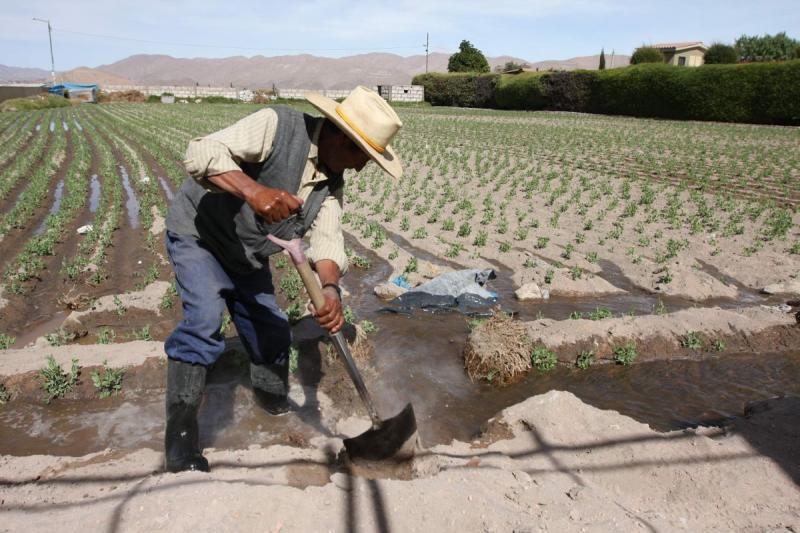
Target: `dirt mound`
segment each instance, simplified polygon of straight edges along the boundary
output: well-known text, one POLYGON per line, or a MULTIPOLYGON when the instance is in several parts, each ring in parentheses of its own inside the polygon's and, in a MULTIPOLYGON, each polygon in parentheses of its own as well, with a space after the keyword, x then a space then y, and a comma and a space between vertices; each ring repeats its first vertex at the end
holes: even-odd
POLYGON ((542 319, 528 322, 516 322, 507 318, 481 324, 470 333, 465 350, 465 359, 467 370, 473 379, 485 378, 494 368, 500 380, 487 380, 498 385, 507 382, 506 378, 520 375, 531 369, 530 360, 525 366, 519 362, 521 354, 529 354, 537 346, 543 346, 553 351, 561 363, 573 365, 579 354, 591 352, 591 358, 600 361, 612 361, 616 350, 625 345, 633 346, 637 360, 643 361, 660 359, 695 358, 725 354, 749 352, 761 353, 794 350, 800 340, 800 332, 792 315, 774 308, 761 306, 734 311, 715 308, 694 308, 663 315, 628 316, 619 318, 563 320, 542 319))
POLYGON ((496 311, 494 315, 478 326, 471 334, 464 353, 465 365, 468 374, 472 380, 484 380, 501 385, 509 383, 526 373, 531 367, 530 342, 524 325, 501 311, 496 311))

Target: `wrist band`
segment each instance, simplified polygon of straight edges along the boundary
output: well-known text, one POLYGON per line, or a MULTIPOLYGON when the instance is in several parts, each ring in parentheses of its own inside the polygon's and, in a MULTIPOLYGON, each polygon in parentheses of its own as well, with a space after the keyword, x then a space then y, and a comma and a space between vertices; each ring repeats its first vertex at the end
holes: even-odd
POLYGON ((340 300, 341 302, 342 296, 342 291, 338 284, 332 283, 326 283, 322 285, 323 289, 327 287, 331 287, 335 289, 337 293, 340 300))

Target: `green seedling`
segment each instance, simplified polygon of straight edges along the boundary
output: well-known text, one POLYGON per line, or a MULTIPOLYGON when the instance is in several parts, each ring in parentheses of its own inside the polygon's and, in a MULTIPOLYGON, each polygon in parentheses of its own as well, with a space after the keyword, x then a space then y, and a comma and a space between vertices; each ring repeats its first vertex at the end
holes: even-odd
POLYGON ((702 337, 700 333, 695 331, 690 331, 681 339, 681 344, 684 348, 688 348, 694 350, 698 350, 702 348, 702 337))
POLYGON ((103 371, 102 375, 94 370, 91 374, 91 379, 94 386, 97 390, 100 398, 106 398, 121 391, 124 373, 124 369, 115 369, 107 367, 107 361, 103 361, 103 371))
POLYGON ((613 313, 609 309, 601 307, 599 307, 589 313, 586 317, 593 321, 605 319, 613 317, 613 313))
POLYGON ((96 334, 97 344, 109 344, 115 341, 116 335, 115 331, 109 327, 102 327, 98 329, 96 334))
POLYGON ((75 339, 77 336, 75 333, 66 331, 62 328, 60 328, 54 332, 45 335, 45 338, 51 346, 61 346, 67 344, 75 339))
POLYGON ((372 322, 365 319, 360 321, 359 326, 366 334, 370 334, 378 331, 378 327, 372 322))
POLYGON ((71 362, 71 368, 69 374, 65 373, 61 367, 56 361, 52 355, 49 355, 45 366, 39 370, 39 376, 42 388, 45 393, 44 401, 48 404, 54 399, 63 397, 67 393, 72 390, 79 380, 80 368, 77 359, 73 358, 71 362))
POLYGON ((580 352, 576 360, 576 365, 579 369, 583 370, 587 369, 593 365, 594 361, 594 351, 590 350, 580 352))
POLYGON ((726 346, 723 340, 719 339, 715 339, 712 343, 712 348, 717 352, 721 352, 725 350, 726 346))
POLYGON ((0 350, 4 350, 7 349, 15 342, 16 338, 0 332, 0 350))
POLYGON ((299 363, 299 350, 295 346, 291 346, 289 350, 289 372, 294 373, 297 371, 299 363))
POLYGON ((418 261, 415 256, 411 256, 407 262, 404 269, 404 274, 412 273, 417 272, 418 268, 418 261))
POLYGON ((531 354, 531 360, 534 367, 541 372, 547 372, 555 368, 557 362, 557 358, 554 352, 542 346, 534 348, 531 354))
POLYGON ((354 324, 358 321, 358 316, 349 305, 344 308, 343 314, 344 318, 347 323, 354 324))
POLYGON ((617 347, 613 350, 614 360, 617 364, 628 366, 633 363, 637 356, 636 344, 632 341, 631 341, 622 346, 617 347))

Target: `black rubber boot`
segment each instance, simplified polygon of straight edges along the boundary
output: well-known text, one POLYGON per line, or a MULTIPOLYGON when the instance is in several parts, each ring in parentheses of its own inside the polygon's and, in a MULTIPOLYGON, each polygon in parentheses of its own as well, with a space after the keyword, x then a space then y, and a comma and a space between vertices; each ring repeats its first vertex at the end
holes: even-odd
POLYGON ((251 381, 256 402, 259 406, 272 415, 278 416, 286 414, 291 410, 288 401, 288 364, 256 365, 251 363, 250 368, 251 381))
POLYGON ((199 448, 199 432, 197 416, 205 383, 207 368, 201 365, 194 365, 168 358, 168 368, 166 402, 166 419, 165 444, 166 468, 169 472, 192 471, 209 472, 209 465, 199 448))

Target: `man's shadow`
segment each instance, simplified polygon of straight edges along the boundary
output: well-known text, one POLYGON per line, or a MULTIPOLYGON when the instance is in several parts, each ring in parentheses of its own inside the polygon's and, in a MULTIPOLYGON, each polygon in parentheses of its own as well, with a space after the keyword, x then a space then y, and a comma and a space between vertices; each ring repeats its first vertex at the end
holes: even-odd
MULTIPOLYGON (((200 428, 200 446, 213 447, 222 433, 236 423, 235 410, 237 399, 237 390, 242 386, 250 395, 252 388, 249 372, 249 356, 239 336, 226 338, 226 350, 217 362, 209 368, 203 404, 198 417, 200 428)), ((299 352, 296 370, 290 374, 290 392, 289 401, 292 411, 288 416, 296 416, 320 435, 334 436, 322 421, 318 392, 319 386, 325 374, 322 350, 330 344, 322 342, 327 339, 327 332, 319 326, 312 317, 305 317, 292 326, 293 345, 299 352), (303 395, 297 394, 296 387, 302 387, 303 395)), ((351 342, 356 336, 355 328, 348 324, 343 330, 346 338, 351 342)), ((261 409, 254 404, 252 409, 261 409)))

